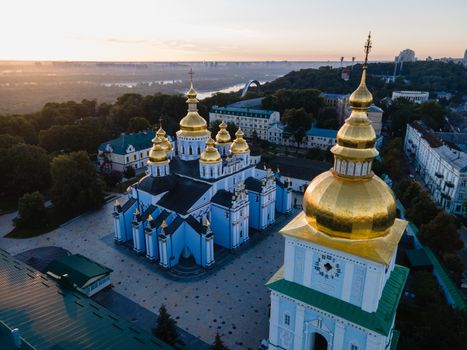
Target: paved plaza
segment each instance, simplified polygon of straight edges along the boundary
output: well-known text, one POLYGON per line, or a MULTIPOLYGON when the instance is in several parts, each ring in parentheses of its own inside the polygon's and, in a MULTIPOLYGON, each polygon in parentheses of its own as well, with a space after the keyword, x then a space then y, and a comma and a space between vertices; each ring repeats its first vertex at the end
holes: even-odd
POLYGON ((116 291, 153 312, 157 312, 163 302, 181 328, 209 343, 213 342, 216 330, 221 334, 224 341, 231 349, 257 349, 260 340, 268 337, 269 292, 263 285, 283 263, 283 238, 276 232, 294 216, 281 217, 278 224, 262 234, 267 236, 252 247, 239 252, 239 256, 222 266, 206 277, 193 281, 180 281, 169 278, 160 269, 158 265, 114 245, 112 238, 112 217, 113 203, 108 203, 100 211, 87 214, 57 230, 37 237, 19 240, 15 239, 0 238, 0 247, 14 255, 29 249, 47 246, 58 246, 68 250, 72 253, 81 253, 113 269, 112 282, 116 291))

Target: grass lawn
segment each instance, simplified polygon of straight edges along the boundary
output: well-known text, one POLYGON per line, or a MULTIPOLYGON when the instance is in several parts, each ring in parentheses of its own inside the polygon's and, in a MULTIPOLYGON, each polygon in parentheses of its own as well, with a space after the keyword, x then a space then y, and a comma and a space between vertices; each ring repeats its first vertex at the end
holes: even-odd
POLYGON ((34 237, 42 234, 47 233, 57 228, 62 224, 71 219, 71 217, 67 217, 60 214, 53 208, 47 208, 46 210, 48 219, 47 221, 47 225, 43 227, 37 228, 28 228, 16 227, 9 233, 4 237, 10 238, 14 238, 18 239, 34 237))

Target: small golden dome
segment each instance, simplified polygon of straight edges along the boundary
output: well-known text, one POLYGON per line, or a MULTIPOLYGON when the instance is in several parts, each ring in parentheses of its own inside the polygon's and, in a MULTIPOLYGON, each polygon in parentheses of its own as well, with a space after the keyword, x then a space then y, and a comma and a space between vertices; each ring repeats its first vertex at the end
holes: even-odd
POLYGON ((236 138, 233 142, 230 147, 230 150, 232 154, 239 154, 249 152, 249 147, 247 143, 244 138, 244 134, 240 128, 239 128, 237 132, 235 133, 236 137, 236 138))
POLYGON ((366 85, 366 67, 364 67, 360 84, 356 90, 352 93, 349 99, 349 103, 353 108, 357 109, 361 108, 365 109, 371 106, 373 99, 371 92, 368 89, 366 85))
POLYGON ((187 93, 187 97, 188 111, 187 115, 179 122, 180 128, 176 135, 185 136, 204 136, 208 133, 207 128, 207 122, 203 117, 199 115, 196 104, 199 102, 196 98, 197 94, 193 87, 192 82, 190 89, 187 93))
POLYGON ((168 162, 167 153, 163 148, 162 145, 162 141, 157 135, 153 140, 153 146, 150 151, 149 153, 149 157, 148 164, 159 164, 168 162))
POLYGON ((221 156, 217 149, 214 146, 214 140, 210 137, 209 137, 206 142, 206 146, 205 150, 201 153, 200 160, 200 162, 205 163, 216 163, 221 161, 221 156))
POLYGON ((313 179, 305 192, 303 205, 308 223, 316 229, 333 237, 352 239, 369 239, 386 235, 396 219, 396 205, 392 191, 379 177, 374 176, 369 179, 360 181, 353 181, 335 176, 330 170, 313 179))
POLYGON ((216 144, 224 145, 230 143, 231 143, 231 138, 230 134, 227 130, 227 125, 223 120, 219 125, 219 130, 216 136, 216 144))
MULTIPOLYGON (((157 130, 156 135, 156 136, 160 138, 162 142, 161 145, 163 150, 167 152, 168 152, 172 151, 173 147, 172 145, 166 136, 166 134, 165 130, 161 127, 157 130)), ((154 143, 155 138, 152 140, 154 143)))

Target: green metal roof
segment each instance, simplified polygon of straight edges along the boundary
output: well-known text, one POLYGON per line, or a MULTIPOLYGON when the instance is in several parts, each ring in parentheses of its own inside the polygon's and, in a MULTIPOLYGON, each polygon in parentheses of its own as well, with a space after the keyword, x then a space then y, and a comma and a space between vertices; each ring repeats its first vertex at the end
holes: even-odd
POLYGON ((371 313, 364 311, 357 306, 296 283, 285 280, 283 276, 283 267, 276 273, 266 285, 270 289, 293 298, 342 318, 385 336, 389 335, 400 299, 409 271, 407 268, 396 265, 385 285, 378 307, 376 312, 371 313))
POLYGON ((12 257, 6 252, 0 249, 0 325, 9 329, 19 328, 22 338, 34 349, 135 349, 174 349, 130 322, 126 321, 79 293, 59 288, 55 282, 49 279, 44 275, 12 257))
POLYGON ((78 287, 82 287, 92 278, 109 274, 114 271, 80 254, 76 254, 74 255, 64 256, 52 261, 47 268, 47 270, 58 276, 62 276, 68 273, 68 277, 67 281, 77 285, 78 287))
POLYGON ((211 107, 210 113, 226 114, 229 115, 242 116, 254 118, 269 118, 274 111, 270 110, 256 109, 249 108, 233 107, 225 106, 227 107, 220 107, 215 105, 211 107))
POLYGON ((390 350, 396 350, 400 336, 400 332, 396 330, 394 330, 391 342, 390 350))
POLYGON ((467 306, 466 301, 463 296, 450 277, 437 258, 433 252, 429 247, 424 246, 423 248, 426 254, 433 265, 435 271, 439 276, 442 280, 448 292, 451 296, 454 303, 454 308, 461 310, 467 310, 467 306))
POLYGON ((152 142, 151 142, 155 135, 155 131, 146 131, 142 132, 128 134, 123 134, 119 137, 115 139, 102 143, 99 147, 99 151, 104 151, 109 144, 112 148, 114 153, 122 155, 125 155, 127 149, 130 144, 138 151, 152 147, 152 142))

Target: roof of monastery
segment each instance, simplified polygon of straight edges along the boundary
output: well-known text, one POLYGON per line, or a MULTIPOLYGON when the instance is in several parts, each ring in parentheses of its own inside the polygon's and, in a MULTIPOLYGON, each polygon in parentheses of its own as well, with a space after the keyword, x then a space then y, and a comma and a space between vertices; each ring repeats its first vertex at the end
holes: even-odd
POLYGON ((232 207, 232 202, 234 195, 234 193, 221 189, 223 190, 218 190, 214 196, 212 197, 211 202, 228 208, 232 207))
POLYGON ((197 233, 201 234, 205 232, 206 228, 204 225, 203 225, 191 215, 184 219, 181 217, 177 215, 175 219, 169 224, 165 230, 165 235, 170 235, 176 232, 181 225, 185 223, 192 227, 197 233))
POLYGON ((284 279, 282 267, 265 285, 272 290, 290 297, 337 316, 360 326, 386 336, 390 333, 399 301, 410 269, 396 265, 385 285, 376 312, 367 312, 355 305, 304 286, 284 279))
POLYGON ((149 215, 153 213, 156 208, 157 207, 151 204, 143 213, 141 216, 141 220, 144 221, 148 219, 149 215))
POLYGON ((126 201, 124 205, 122 207, 122 211, 124 212, 126 211, 133 206, 133 205, 136 201, 136 199, 132 197, 130 199, 126 201))
POLYGON ((163 221, 167 219, 167 218, 170 214, 168 211, 164 210, 163 209, 155 219, 151 221, 151 228, 158 227, 162 224, 163 221))
POLYGON ((137 188, 150 194, 155 195, 165 192, 169 191, 175 187, 177 182, 177 177, 173 175, 169 175, 161 177, 155 177, 148 175, 140 180, 137 184, 137 188))
POLYGON ((91 299, 73 291, 59 287, 54 281, 18 260, 13 258, 6 252, 0 249, 0 342, 5 350, 15 349, 12 343, 10 331, 15 328, 20 329, 24 349, 63 349, 67 348, 92 349, 113 349, 117 348, 134 349, 173 349, 171 347, 134 324, 123 319, 96 303, 91 299))
POLYGON ((101 144, 100 143, 99 150, 104 152, 108 144, 113 149, 113 153, 125 155, 127 150, 128 146, 132 145, 135 149, 137 151, 150 148, 152 145, 152 140, 155 135, 155 131, 144 131, 142 132, 127 134, 124 133, 117 138, 101 144))
POLYGON ((80 288, 86 285, 89 280, 93 278, 110 274, 113 270, 102 265, 80 254, 75 254, 61 257, 56 259, 49 264, 47 270, 57 276, 61 276, 68 275, 66 279, 72 285, 76 284, 80 288))
POLYGON ((159 200, 157 204, 169 210, 182 214, 187 212, 199 199, 202 195, 208 191, 211 185, 183 177, 175 176, 176 182, 174 187, 170 190, 159 200))
POLYGON ((245 187, 247 190, 260 193, 262 190, 262 180, 256 179, 258 178, 249 177, 244 181, 245 187))
POLYGON ((308 130, 306 131, 306 135, 309 136, 317 137, 336 138, 337 136, 337 130, 312 127, 308 130))
POLYGON ((269 118, 274 111, 273 110, 257 109, 246 108, 226 106, 227 107, 220 107, 215 105, 211 107, 210 113, 216 113, 228 115, 242 116, 254 118, 269 118))
MULTIPOLYGON (((299 159, 292 157, 281 156, 276 158, 269 161, 267 165, 275 171, 279 168, 281 177, 282 176, 288 177, 310 181, 318 175, 325 171, 329 170, 333 166, 329 163, 315 160, 303 159, 299 159)), ((266 163, 262 162, 257 165, 257 168, 263 169, 265 164, 266 163)))

